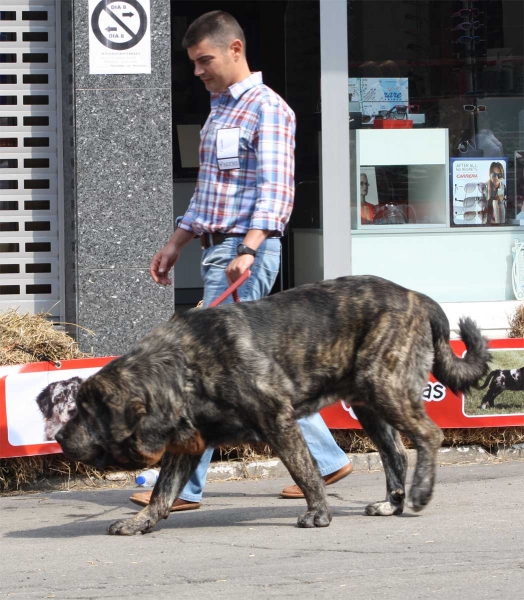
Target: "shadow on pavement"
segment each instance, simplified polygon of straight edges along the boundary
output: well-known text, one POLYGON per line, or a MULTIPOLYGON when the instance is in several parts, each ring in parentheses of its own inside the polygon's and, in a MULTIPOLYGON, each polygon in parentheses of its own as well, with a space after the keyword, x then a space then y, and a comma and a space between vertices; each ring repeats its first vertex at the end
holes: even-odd
MULTIPOLYGON (((296 527, 296 519, 305 511, 305 504, 298 500, 281 500, 283 506, 249 507, 232 507, 224 508, 214 505, 204 505, 200 510, 181 513, 172 513, 169 518, 157 524, 152 534, 165 530, 178 530, 240 526, 259 527, 296 527)), ((59 514, 57 518, 61 520, 71 518, 76 520, 60 524, 28 529, 4 532, 3 538, 60 538, 83 537, 106 534, 107 527, 116 520, 130 518, 136 513, 135 509, 127 504, 128 491, 125 495, 119 494, 116 500, 113 494, 112 503, 105 498, 96 504, 102 507, 112 507, 93 514, 59 514)), ((352 503, 352 507, 331 506, 334 518, 363 516, 365 503, 352 503)), ((219 497, 238 496, 243 494, 224 494, 219 497)))

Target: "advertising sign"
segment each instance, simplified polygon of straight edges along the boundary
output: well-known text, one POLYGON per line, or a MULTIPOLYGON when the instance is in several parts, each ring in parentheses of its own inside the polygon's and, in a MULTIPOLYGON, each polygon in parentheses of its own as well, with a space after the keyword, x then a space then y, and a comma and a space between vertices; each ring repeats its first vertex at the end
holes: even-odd
MULTIPOLYGON (((479 387, 464 394, 455 394, 431 376, 421 395, 429 417, 442 428, 471 428, 524 426, 524 339, 490 340, 489 346, 493 356, 487 376, 479 382, 479 387)), ((61 452, 60 446, 49 437, 54 425, 51 421, 67 411, 68 406, 53 406, 46 416, 36 400, 42 390, 52 383, 78 377, 83 380, 96 372, 115 357, 106 357, 64 361, 59 369, 50 363, 34 363, 12 367, 0 367, 0 458, 50 454, 61 452)), ((361 429, 360 423, 350 405, 340 401, 322 411, 322 416, 330 429, 361 429)), ((461 356, 465 353, 465 345, 460 340, 452 340, 451 345, 456 355, 461 356)))
MULTIPOLYGON (((466 394, 455 394, 442 384, 431 377, 421 396, 421 401, 425 402, 428 415, 440 428, 473 428, 519 426, 524 426, 524 339, 489 340, 489 346, 493 357, 488 374, 480 383, 480 389, 473 389, 466 394)), ((361 428, 352 409, 342 401, 322 411, 322 416, 330 429, 356 429, 361 428)), ((466 350, 462 341, 452 339, 451 346, 457 355, 462 356, 466 350)))
POLYGON ((360 103, 360 109, 363 115, 371 117, 378 115, 380 111, 385 111, 390 110, 398 105, 403 105, 407 106, 409 103, 409 93, 408 78, 348 78, 348 89, 351 101, 356 101, 360 103))
POLYGON ((514 209, 511 215, 507 205, 507 158, 498 158, 457 158, 451 159, 451 180, 452 216, 451 220, 454 225, 491 225, 513 223, 515 216, 514 209))
MULTIPOLYGON (((46 435, 52 425, 51 421, 59 419, 68 411, 67 398, 58 398, 58 403, 48 407, 48 417, 44 418, 43 413, 36 400, 42 390, 52 383, 76 377, 86 379, 115 357, 104 357, 63 361, 59 369, 51 363, 32 363, 10 367, 0 367, 0 458, 6 458, 57 453, 61 452, 60 446, 46 435)), ((54 400, 49 398, 50 404, 54 400)))

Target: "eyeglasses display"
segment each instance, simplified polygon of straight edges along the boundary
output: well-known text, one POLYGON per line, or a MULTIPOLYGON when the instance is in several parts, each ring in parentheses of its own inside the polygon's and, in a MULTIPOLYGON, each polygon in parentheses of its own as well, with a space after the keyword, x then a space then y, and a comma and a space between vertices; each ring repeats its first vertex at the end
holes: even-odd
POLYGON ((459 143, 457 147, 459 153, 464 154, 468 153, 471 150, 476 150, 476 144, 474 140, 464 140, 459 143))
POLYGON ((420 107, 419 105, 397 105, 388 110, 383 110, 379 111, 379 114, 375 116, 375 119, 395 119, 399 120, 403 119, 407 119, 408 114, 418 114, 420 107))
POLYGON ((460 23, 454 27, 453 27, 452 31, 459 30, 463 30, 467 31, 471 29, 475 30, 481 27, 483 25, 478 21, 475 21, 471 22, 464 22, 460 23))
POLYGON ((471 43, 476 44, 481 44, 479 43, 486 41, 478 35, 472 35, 474 36, 467 35, 463 35, 458 38, 458 39, 454 41, 454 43, 469 44, 471 43))
POLYGON ((477 8, 463 8, 452 14, 452 17, 459 17, 463 18, 470 17, 477 17, 481 14, 479 9, 477 8))
POLYGON ((485 112, 488 108, 484 105, 478 105, 466 104, 468 105, 463 105, 463 110, 467 112, 485 112))
POLYGON ((457 197, 459 190, 463 189, 466 196, 475 192, 478 192, 479 196, 485 196, 486 190, 486 184, 482 182, 470 182, 463 185, 455 184, 455 201, 464 202, 464 206, 472 205, 470 203, 471 200, 477 200, 478 196, 467 197, 462 200, 458 199, 457 197))

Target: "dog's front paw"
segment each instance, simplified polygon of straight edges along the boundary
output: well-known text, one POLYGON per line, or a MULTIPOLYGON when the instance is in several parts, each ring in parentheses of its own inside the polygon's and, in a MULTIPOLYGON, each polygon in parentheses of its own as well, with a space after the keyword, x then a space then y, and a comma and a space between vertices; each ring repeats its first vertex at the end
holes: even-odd
POLYGON ((130 536, 140 532, 141 533, 149 533, 155 524, 148 520, 144 521, 138 521, 134 518, 126 520, 120 520, 115 522, 108 527, 107 531, 109 535, 121 535, 130 536))
POLYGON ((300 517, 297 522, 297 526, 300 528, 328 527, 332 519, 332 515, 330 509, 327 507, 312 511, 308 511, 300 517))
POLYGON ((399 505, 394 504, 388 501, 378 502, 368 505, 365 510, 365 514, 369 516, 387 516, 398 515, 402 514, 403 510, 403 503, 399 505))

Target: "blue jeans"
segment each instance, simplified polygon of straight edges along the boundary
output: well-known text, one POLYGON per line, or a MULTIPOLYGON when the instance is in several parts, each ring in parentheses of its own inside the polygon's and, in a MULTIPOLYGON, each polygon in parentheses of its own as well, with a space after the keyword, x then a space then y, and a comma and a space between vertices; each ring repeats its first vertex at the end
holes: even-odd
MULTIPOLYGON (((317 463, 321 475, 329 475, 349 463, 348 458, 336 443, 319 413, 298 421, 310 451, 317 463)), ((254 300, 267 296, 272 288, 279 271, 281 246, 279 238, 269 238, 259 247, 249 278, 238 290, 240 301, 254 300)), ((204 282, 204 306, 207 306, 228 287, 225 270, 229 264, 236 256, 236 247, 241 239, 233 237, 227 239, 222 243, 203 251, 201 271, 204 282)), ((208 469, 213 453, 213 448, 208 448, 204 453, 196 470, 180 494, 180 498, 187 501, 197 502, 201 500, 208 469)), ((231 296, 223 302, 233 301, 231 296)))

